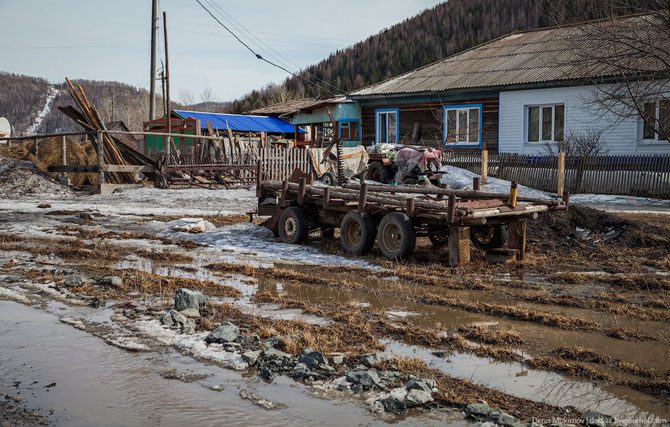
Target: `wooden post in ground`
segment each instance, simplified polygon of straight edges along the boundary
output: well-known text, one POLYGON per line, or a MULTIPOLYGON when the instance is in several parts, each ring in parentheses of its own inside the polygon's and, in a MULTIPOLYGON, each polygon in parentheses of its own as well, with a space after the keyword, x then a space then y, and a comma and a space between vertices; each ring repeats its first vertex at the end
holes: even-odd
POLYGON ((481 157, 481 184, 485 184, 487 183, 488 175, 488 150, 484 149, 486 150, 482 150, 481 157))
POLYGON ((562 152, 558 154, 557 180, 557 191, 556 191, 558 195, 562 195, 564 191, 565 175, 565 153, 562 152))
POLYGON ((519 261, 523 261, 525 257, 526 243, 526 222, 515 222, 508 224, 508 245, 510 249, 517 249, 516 258, 519 261))
POLYGON ((99 167, 98 176, 100 193, 102 193, 105 182, 105 174, 103 170, 105 163, 104 157, 105 153, 103 137, 103 133, 99 131, 97 134, 96 143, 96 151, 98 159, 98 169, 99 167))
MULTIPOLYGON (((66 166, 67 164, 67 154, 66 139, 65 135, 62 135, 61 137, 62 165, 62 166, 66 166)), ((67 185, 69 185, 69 180, 66 172, 62 172, 61 175, 61 180, 67 185)))
POLYGON ((257 161, 256 170, 256 196, 259 197, 261 196, 262 188, 262 164, 260 160, 257 161))
POLYGON ((453 267, 466 265, 470 260, 470 227, 452 226, 449 229, 448 245, 449 249, 449 265, 453 267))

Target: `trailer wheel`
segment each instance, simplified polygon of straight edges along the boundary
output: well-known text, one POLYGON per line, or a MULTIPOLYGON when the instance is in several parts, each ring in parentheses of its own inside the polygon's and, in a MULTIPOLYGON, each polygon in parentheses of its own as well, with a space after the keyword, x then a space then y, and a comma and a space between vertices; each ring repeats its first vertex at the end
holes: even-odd
POLYGON ((368 164, 368 168, 366 174, 367 179, 375 181, 382 183, 388 183, 390 180, 390 176, 388 168, 384 166, 382 162, 377 161, 373 161, 368 164))
POLYGON ((334 186, 337 184, 337 180, 336 176, 332 173, 330 172, 326 172, 321 176, 320 181, 324 184, 328 186, 334 186))
POLYGON ((309 233, 308 224, 304 212, 300 209, 296 207, 288 207, 283 210, 280 216, 278 224, 279 236, 283 242, 287 243, 296 244, 302 243, 307 237, 309 233))
POLYGON ((385 257, 395 260, 401 260, 410 256, 415 249, 416 239, 414 226, 408 216, 403 213, 397 212, 393 212, 385 215, 381 220, 378 231, 378 240, 381 252, 385 257))
POLYGON ((364 255, 369 253, 374 245, 376 231, 374 222, 369 214, 350 211, 343 219, 340 226, 340 243, 342 250, 346 253, 354 255, 364 255))
POLYGON ((507 227, 504 225, 496 225, 492 226, 482 226, 472 227, 470 232, 471 240, 476 247, 481 250, 485 250, 504 247, 507 240, 507 227))

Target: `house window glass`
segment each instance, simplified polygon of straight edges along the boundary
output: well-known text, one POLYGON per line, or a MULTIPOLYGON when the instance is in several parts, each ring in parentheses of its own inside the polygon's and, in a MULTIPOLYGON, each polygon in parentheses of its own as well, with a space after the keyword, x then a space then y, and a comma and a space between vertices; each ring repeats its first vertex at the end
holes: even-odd
POLYGON ((456 122, 457 110, 447 110, 447 127, 446 144, 452 144, 456 143, 456 122))
POLYGON ((339 138, 343 140, 358 140, 358 123, 351 121, 344 121, 340 123, 340 133, 339 138))
POLYGON ((550 142, 563 141, 565 133, 565 108, 564 104, 553 104, 551 105, 527 106, 527 142, 550 142))
POLYGON ((381 111, 376 113, 377 119, 377 128, 376 143, 388 143, 393 144, 397 143, 397 139, 398 115, 396 111, 381 111))
POLYGON ((528 107, 528 142, 539 142, 539 107, 528 107))
POLYGON ((655 132, 654 128, 653 123, 656 117, 656 103, 644 103, 644 111, 645 117, 643 131, 643 139, 655 139, 655 132))
POLYGON ((479 145, 480 141, 480 132, 481 128, 480 119, 480 115, 481 107, 459 106, 460 107, 445 107, 445 144, 460 145, 479 145))
POLYGON ((659 102, 659 117, 660 127, 666 134, 670 133, 670 100, 664 100, 659 102))

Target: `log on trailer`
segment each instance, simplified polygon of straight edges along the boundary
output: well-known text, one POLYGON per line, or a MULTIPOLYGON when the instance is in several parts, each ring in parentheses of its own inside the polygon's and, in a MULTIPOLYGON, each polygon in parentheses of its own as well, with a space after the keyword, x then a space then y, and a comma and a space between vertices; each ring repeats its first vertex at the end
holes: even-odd
POLYGON ((519 260, 523 259, 525 248, 526 221, 536 219, 539 212, 567 209, 567 201, 560 199, 542 199, 517 196, 513 185, 509 194, 406 186, 396 187, 362 184, 347 184, 343 187, 328 187, 307 184, 304 178, 297 183, 285 181, 258 181, 259 211, 273 216, 265 223, 286 242, 299 243, 313 230, 339 228, 342 249, 347 253, 359 255, 370 252, 376 238, 382 253, 389 258, 400 260, 409 257, 414 249, 416 237, 428 236, 435 246, 449 245, 449 261, 451 265, 463 265, 469 261, 469 240, 479 248, 485 250, 502 248, 508 239, 509 230, 510 249, 514 250, 519 260))

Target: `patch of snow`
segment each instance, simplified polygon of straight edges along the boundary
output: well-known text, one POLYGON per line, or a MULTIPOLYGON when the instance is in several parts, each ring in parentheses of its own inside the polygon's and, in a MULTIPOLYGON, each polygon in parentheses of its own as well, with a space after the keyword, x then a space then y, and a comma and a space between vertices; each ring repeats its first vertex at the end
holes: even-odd
POLYGON ((154 221, 147 224, 150 229, 168 237, 175 236, 201 243, 205 243, 222 251, 221 260, 233 263, 249 265, 271 265, 275 262, 316 265, 324 265, 354 267, 374 270, 380 267, 359 259, 346 258, 342 256, 326 254, 315 248, 303 245, 293 245, 284 243, 275 239, 271 231, 264 227, 249 223, 240 223, 215 229, 216 230, 195 235, 173 231, 166 223, 154 221))
POLYGON ((30 300, 26 296, 19 292, 9 289, 0 286, 0 300, 4 300, 2 299, 13 301, 24 304, 30 304, 30 300))
POLYGON ((195 234, 201 233, 214 230, 216 228, 210 221, 206 221, 202 218, 184 218, 172 221, 171 221, 166 224, 171 230, 188 233, 195 234))
POLYGON ((50 86, 47 93, 47 97, 45 103, 42 110, 38 114, 31 126, 27 129, 26 134, 29 135, 34 135, 37 131, 45 118, 50 112, 52 107, 53 102, 60 92, 55 86, 50 86))
POLYGON ((224 350, 222 345, 212 344, 208 346, 204 340, 208 333, 206 332, 189 335, 185 335, 163 327, 158 320, 139 320, 132 325, 141 333, 156 340, 162 344, 172 346, 181 351, 198 358, 207 360, 235 370, 245 370, 249 367, 238 352, 228 352, 224 350))
MULTIPOLYGON (((450 165, 446 165, 441 168, 441 171, 446 172, 442 176, 441 182, 447 185, 449 189, 462 190, 472 190, 473 178, 481 175, 450 165)), ((509 194, 511 185, 510 181, 500 179, 493 177, 488 177, 487 183, 480 186, 481 191, 509 194)), ((518 185, 518 194, 526 197, 543 198, 551 198, 550 194, 546 192, 521 185, 518 185)))

